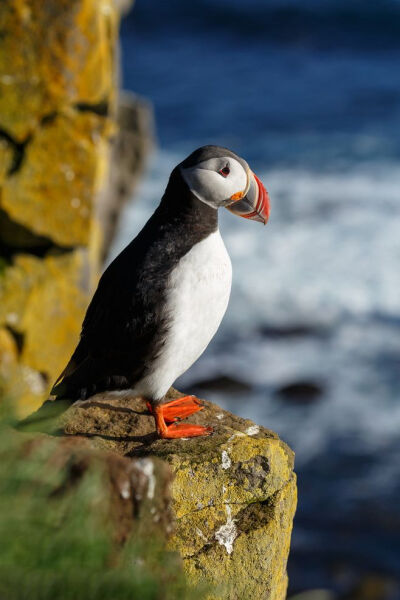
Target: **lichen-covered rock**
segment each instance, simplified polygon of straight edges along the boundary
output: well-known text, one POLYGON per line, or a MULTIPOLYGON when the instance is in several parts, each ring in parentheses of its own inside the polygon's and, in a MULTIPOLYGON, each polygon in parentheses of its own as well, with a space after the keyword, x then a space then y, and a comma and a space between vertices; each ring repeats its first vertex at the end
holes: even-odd
POLYGON ((117 117, 118 133, 113 139, 109 185, 99 197, 98 208, 98 216, 103 225, 104 249, 108 248, 112 239, 113 239, 124 204, 132 199, 134 189, 143 172, 148 156, 154 144, 154 126, 152 109, 148 101, 132 93, 122 92, 118 104, 117 117))
POLYGON ((8 173, 12 167, 13 162, 14 158, 14 150, 12 145, 7 139, 0 137, 0 185, 1 185, 8 173))
POLYGON ((213 584, 215 591, 210 598, 236 600, 251 598, 274 600, 283 600, 286 596, 287 579, 286 568, 292 525, 296 504, 296 485, 293 470, 293 453, 273 432, 231 414, 208 402, 203 410, 190 418, 190 422, 212 425, 215 433, 210 437, 181 440, 160 440, 155 437, 154 422, 141 399, 126 395, 99 394, 83 404, 74 406, 62 417, 62 428, 67 435, 88 435, 95 445, 129 456, 157 456, 169 462, 175 475, 172 487, 173 505, 176 518, 176 531, 170 543, 171 548, 178 549, 184 561, 186 571, 193 582, 205 579, 213 584))
POLYGON ((50 0, 44 3, 40 0, 7 0, 0 5, 0 154, 4 166, 0 167, 0 206, 12 220, 63 247, 92 244, 93 238, 99 246, 96 218, 96 201, 98 193, 107 182, 110 141, 116 116, 117 80, 116 50, 118 46, 119 6, 112 0, 50 0))
POLYGON ((13 353, 13 361, 18 364, 8 370, 3 366, 3 378, 7 383, 8 393, 17 401, 20 416, 28 414, 40 406, 48 395, 49 387, 65 365, 75 346, 79 335, 81 323, 89 297, 91 288, 88 278, 88 252, 82 249, 47 257, 43 259, 27 254, 16 255, 11 264, 5 266, 0 273, 0 326, 8 326, 10 330, 3 329, 3 347, 12 348, 10 340, 5 344, 6 339, 12 337, 10 331, 17 332, 22 342, 21 347, 13 353))
POLYGON ((115 57, 119 11, 113 0, 25 0, 3 0, 0 4, 0 127, 19 142, 26 140, 39 126, 44 117, 57 113, 74 104, 97 105, 114 101, 116 93, 115 84, 115 57))
MULTIPOLYGON (((8 336, 13 336, 17 349, 13 363, 2 362, 2 391, 14 400, 21 416, 28 414, 43 402, 55 378, 65 366, 77 341, 84 313, 99 276, 101 265, 113 235, 120 207, 120 179, 110 177, 110 161, 114 139, 119 140, 117 116, 118 84, 118 28, 121 11, 126 11, 131 0, 5 0, 0 3, 0 326, 7 327, 8 336)), ((147 145, 137 143, 130 154, 131 158, 138 149, 140 156, 128 163, 133 172, 126 178, 130 183, 141 170, 147 145)), ((144 134, 143 128, 137 127, 138 135, 144 134)))
POLYGON ((49 239, 59 246, 68 247, 79 245, 88 245, 91 240, 92 225, 96 218, 95 205, 97 194, 106 180, 108 153, 108 137, 112 128, 110 120, 88 112, 81 112, 71 109, 67 114, 59 115, 39 128, 25 149, 24 159, 19 169, 13 174, 5 179, 0 199, 0 206, 12 220, 49 239))
POLYGON ((45 396, 46 390, 46 384, 41 374, 27 366, 18 362, 18 348, 14 337, 6 327, 0 327, 0 398, 5 398, 14 404, 17 399, 20 405, 25 409, 19 413, 23 415, 29 414, 39 406, 45 396))

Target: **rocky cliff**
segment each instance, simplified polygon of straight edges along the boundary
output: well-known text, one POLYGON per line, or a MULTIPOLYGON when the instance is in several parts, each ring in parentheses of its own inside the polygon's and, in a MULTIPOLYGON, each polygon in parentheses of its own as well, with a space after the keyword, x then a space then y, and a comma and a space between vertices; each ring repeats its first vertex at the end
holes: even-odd
POLYGON ((190 418, 191 422, 213 426, 215 432, 211 437, 172 441, 156 439, 153 419, 148 413, 142 400, 125 394, 99 394, 83 404, 73 406, 63 417, 62 431, 67 436, 86 436, 95 447, 133 458, 161 458, 169 464, 174 475, 171 486, 172 504, 175 517, 175 531, 169 542, 170 549, 178 550, 183 559, 185 570, 193 584, 204 580, 211 583, 213 591, 209 598, 218 599, 241 600, 252 598, 274 600, 283 600, 286 596, 287 579, 286 570, 292 525, 296 504, 296 482, 293 470, 293 452, 273 432, 238 417, 208 402, 204 402, 204 409, 190 418))
POLYGON ((146 104, 130 96, 118 98, 118 28, 121 10, 129 3, 113 0, 5 0, 0 6, 0 390, 15 399, 21 414, 27 414, 39 406, 48 394, 50 385, 65 365, 76 343, 85 309, 92 293, 105 253, 113 234, 122 203, 130 194, 149 148, 151 133, 150 113, 146 104))

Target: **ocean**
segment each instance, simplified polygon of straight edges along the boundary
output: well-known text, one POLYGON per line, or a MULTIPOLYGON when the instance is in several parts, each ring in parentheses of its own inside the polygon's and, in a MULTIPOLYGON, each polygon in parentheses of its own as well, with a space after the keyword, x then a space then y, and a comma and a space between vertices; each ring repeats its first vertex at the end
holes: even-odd
POLYGON ((389 600, 400 598, 400 109, 400 1, 279 0, 270 1, 202 0, 189 4, 182 1, 139 0, 122 25, 123 86, 153 101, 159 143, 147 173, 126 211, 113 249, 113 256, 137 233, 160 200, 171 169, 196 147, 210 142, 228 147, 244 157, 266 186, 271 197, 271 218, 267 227, 235 217, 226 210, 221 216, 221 231, 233 263, 234 280, 230 305, 220 330, 202 357, 177 383, 185 391, 199 390, 200 395, 274 430, 295 450, 299 487, 299 505, 295 523, 289 568, 290 592, 323 587, 344 598, 369 575, 391 582, 389 600))

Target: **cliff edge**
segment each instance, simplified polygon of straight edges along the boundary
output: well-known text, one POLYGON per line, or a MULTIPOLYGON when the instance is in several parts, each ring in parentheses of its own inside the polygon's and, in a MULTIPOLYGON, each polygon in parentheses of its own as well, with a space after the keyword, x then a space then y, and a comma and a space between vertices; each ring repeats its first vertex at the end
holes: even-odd
POLYGON ((160 440, 155 437, 154 422, 143 401, 126 393, 112 394, 95 395, 84 403, 72 406, 63 416, 62 429, 65 436, 87 436, 95 447, 113 451, 126 457, 159 457, 169 463, 174 475, 171 486, 172 504, 175 520, 175 531, 169 541, 170 548, 178 551, 182 557, 186 573, 193 584, 203 579, 212 584, 213 594, 208 598, 236 600, 251 598, 274 600, 283 600, 286 596, 287 581, 286 566, 289 551, 293 517, 296 506, 296 479, 293 470, 293 452, 275 433, 230 413, 209 402, 204 402, 204 410, 190 417, 192 423, 212 425, 215 433, 210 437, 179 440, 160 440))

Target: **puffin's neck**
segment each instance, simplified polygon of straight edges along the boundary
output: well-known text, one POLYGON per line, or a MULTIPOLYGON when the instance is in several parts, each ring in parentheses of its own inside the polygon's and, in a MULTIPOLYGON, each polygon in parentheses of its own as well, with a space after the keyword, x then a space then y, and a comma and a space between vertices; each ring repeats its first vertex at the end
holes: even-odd
POLYGON ((198 240, 203 239, 218 229, 218 211, 204 203, 191 193, 178 171, 174 169, 165 192, 157 211, 162 218, 164 222, 173 223, 175 227, 184 231, 186 235, 196 237, 198 240))

